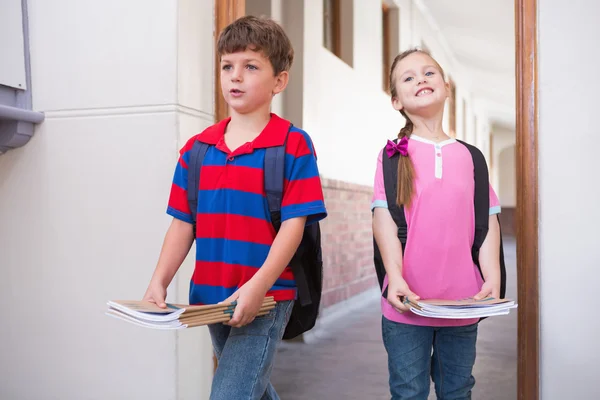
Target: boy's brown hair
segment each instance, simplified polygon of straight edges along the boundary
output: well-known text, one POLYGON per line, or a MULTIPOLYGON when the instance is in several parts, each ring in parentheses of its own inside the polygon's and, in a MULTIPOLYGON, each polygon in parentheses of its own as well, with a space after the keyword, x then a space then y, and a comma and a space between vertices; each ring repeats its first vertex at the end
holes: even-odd
POLYGON ((293 61, 294 53, 292 45, 290 40, 281 26, 276 22, 268 18, 251 16, 244 16, 234 21, 223 30, 220 35, 217 44, 217 51, 220 58, 224 55, 242 51, 249 49, 253 51, 260 52, 271 62, 275 75, 290 69, 293 61))

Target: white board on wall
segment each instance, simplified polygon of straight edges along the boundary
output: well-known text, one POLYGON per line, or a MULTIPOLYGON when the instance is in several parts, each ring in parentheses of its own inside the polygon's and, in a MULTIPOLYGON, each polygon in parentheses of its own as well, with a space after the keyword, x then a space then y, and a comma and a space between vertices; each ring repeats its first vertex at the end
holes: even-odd
POLYGON ((27 90, 26 83, 26 76, 24 50, 23 23, 22 14, 22 4, 21 0, 1 0, 0 5, 0 84, 19 89, 27 90))

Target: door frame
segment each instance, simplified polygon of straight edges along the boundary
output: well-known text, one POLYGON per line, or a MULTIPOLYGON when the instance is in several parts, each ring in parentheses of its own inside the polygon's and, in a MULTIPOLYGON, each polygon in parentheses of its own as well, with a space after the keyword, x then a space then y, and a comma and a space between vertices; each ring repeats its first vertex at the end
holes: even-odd
POLYGON ((518 311, 518 364, 517 368, 519 400, 539 400, 539 297, 538 216, 538 142, 537 138, 538 124, 537 49, 537 0, 515 0, 515 24, 516 120, 516 170, 517 204, 515 217, 517 248, 517 289, 519 306, 518 311))
MULTIPOLYGON (((537 137, 538 121, 537 54, 537 0, 514 0, 515 18, 516 125, 516 168, 517 202, 515 218, 517 250, 518 335, 517 390, 519 400, 539 400, 539 269, 538 246, 538 142, 537 137)), ((219 32, 227 25, 245 14, 245 0, 215 0, 215 47, 219 32)), ((228 116, 228 108, 221 94, 219 75, 219 61, 216 57, 215 68, 215 122, 228 116)))

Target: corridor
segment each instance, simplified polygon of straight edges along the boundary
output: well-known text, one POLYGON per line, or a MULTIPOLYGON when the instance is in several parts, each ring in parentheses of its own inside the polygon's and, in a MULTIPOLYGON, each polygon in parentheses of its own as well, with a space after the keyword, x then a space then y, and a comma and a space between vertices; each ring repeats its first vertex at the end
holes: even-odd
MULTIPOLYGON (((282 400, 381 400, 390 398, 387 381, 387 359, 381 338, 381 319, 377 290, 371 290, 344 310, 326 314, 322 323, 306 338, 306 343, 288 342, 281 344, 271 380, 282 400)), ((477 382, 473 394, 473 400, 516 400, 517 322, 517 311, 512 309, 511 315, 491 318, 481 322, 479 330, 477 359, 474 374, 477 382)), ((507 297, 516 299, 516 244, 514 238, 505 238, 504 246, 507 271, 507 297)), ((436 399, 432 387, 429 399, 436 399)))

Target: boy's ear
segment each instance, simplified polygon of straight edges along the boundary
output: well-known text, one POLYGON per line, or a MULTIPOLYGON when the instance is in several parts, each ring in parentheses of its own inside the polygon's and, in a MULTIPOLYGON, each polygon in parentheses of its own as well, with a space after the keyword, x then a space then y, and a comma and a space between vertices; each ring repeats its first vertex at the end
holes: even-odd
POLYGON ((395 110, 397 111, 401 111, 403 108, 403 106, 399 99, 397 97, 393 97, 391 100, 392 105, 395 110))
POLYGON ((288 71, 281 71, 275 78, 276 80, 276 84, 273 90, 273 95, 275 95, 281 93, 286 87, 288 83, 289 79, 289 75, 288 71))

